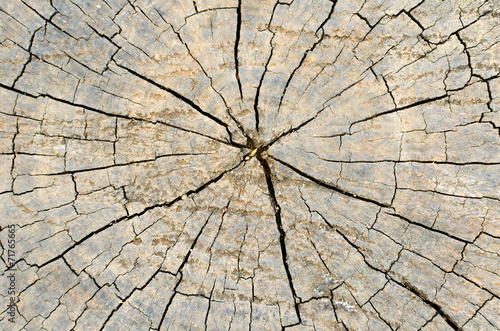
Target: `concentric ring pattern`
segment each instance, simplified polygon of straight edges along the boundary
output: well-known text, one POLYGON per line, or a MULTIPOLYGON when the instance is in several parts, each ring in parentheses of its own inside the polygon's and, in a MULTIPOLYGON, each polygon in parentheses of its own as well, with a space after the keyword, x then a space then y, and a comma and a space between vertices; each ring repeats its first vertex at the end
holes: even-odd
POLYGON ((500 329, 500 2, 496 0, 358 0, 0 0, 0 214, 2 253, 1 328, 7 330, 493 330, 500 329), (7 293, 13 273, 15 294, 7 293), (15 244, 11 250, 7 241, 14 236, 15 244), (7 308, 12 297, 16 304, 12 310, 7 308))

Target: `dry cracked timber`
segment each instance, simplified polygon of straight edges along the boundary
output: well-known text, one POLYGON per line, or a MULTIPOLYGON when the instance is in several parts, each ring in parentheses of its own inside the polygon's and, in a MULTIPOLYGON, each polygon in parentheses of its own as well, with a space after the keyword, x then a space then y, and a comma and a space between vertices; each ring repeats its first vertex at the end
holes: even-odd
POLYGON ((287 0, 0 0, 0 118, 1 330, 496 330, 500 328, 500 6, 499 0, 287 0), (7 305, 12 296, 16 299, 14 323, 9 320, 7 305), (15 295, 7 295, 11 273, 15 273, 15 295), (15 249, 8 249, 9 229, 15 229, 15 249))

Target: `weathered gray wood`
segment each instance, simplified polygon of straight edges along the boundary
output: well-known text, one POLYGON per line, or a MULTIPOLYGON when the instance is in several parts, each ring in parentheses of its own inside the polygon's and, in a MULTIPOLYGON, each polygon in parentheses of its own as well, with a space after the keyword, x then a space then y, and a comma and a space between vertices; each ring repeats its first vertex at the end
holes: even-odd
POLYGON ((0 236, 2 245, 0 330, 489 330, 500 329, 500 7, 499 1, 257 0, 106 0, 0 0, 0 236), (8 294, 12 273, 15 277, 15 293, 8 294), (16 302, 15 310, 6 309, 12 297, 16 302))

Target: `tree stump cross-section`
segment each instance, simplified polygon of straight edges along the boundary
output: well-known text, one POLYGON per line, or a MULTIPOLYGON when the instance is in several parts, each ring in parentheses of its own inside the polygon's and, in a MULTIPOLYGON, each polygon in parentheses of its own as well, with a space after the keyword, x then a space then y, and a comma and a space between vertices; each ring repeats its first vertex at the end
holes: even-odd
POLYGON ((500 1, 494 0, 55 0, 0 0, 0 330, 498 330, 500 323, 500 1))

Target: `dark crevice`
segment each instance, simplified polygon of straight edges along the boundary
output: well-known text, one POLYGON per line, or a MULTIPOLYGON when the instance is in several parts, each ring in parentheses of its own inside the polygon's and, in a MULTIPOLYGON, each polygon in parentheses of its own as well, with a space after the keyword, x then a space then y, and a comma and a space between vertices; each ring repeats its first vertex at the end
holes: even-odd
POLYGON ((448 97, 448 94, 444 94, 436 97, 420 100, 414 103, 405 106, 399 107, 378 113, 366 118, 352 122, 349 129, 349 132, 351 132, 352 126, 359 123, 366 122, 381 116, 393 113, 407 109, 434 102, 445 98, 448 97))
MULTIPOLYGON (((325 261, 321 255, 313 241, 309 238, 309 241, 313 247, 319 258, 321 262, 326 269, 330 274, 333 274, 327 265, 325 261)), ((305 303, 305 301, 301 302, 304 303, 305 303)))
MULTIPOLYGON (((324 110, 328 108, 328 106, 324 106, 323 108, 316 112, 316 114, 312 116, 298 125, 289 129, 289 130, 283 132, 275 137, 270 141, 263 146, 268 147, 269 147, 284 137, 285 137, 299 130, 317 118, 324 110)), ((359 83, 363 80, 363 78, 359 80, 348 86, 342 90, 325 102, 325 104, 331 100, 342 95, 343 93, 359 83)))
POLYGON ((115 307, 107 317, 100 329, 100 331, 104 330, 104 329, 106 325, 115 313, 121 308, 123 304, 127 302, 130 297, 137 291, 141 291, 147 287, 153 280, 157 275, 158 273, 162 272, 160 266, 160 268, 156 270, 150 278, 145 282, 143 286, 134 288, 127 296, 123 298, 119 297, 120 301, 117 307, 115 307))
POLYGON ((284 132, 277 136, 265 145, 265 146, 269 147, 276 142, 282 138, 287 136, 299 130, 306 125, 311 122, 317 117, 315 116, 314 116, 303 122, 299 125, 289 130, 284 132))
POLYGON ((269 42, 270 46, 270 53, 265 65, 264 70, 262 74, 257 88, 253 106, 254 110, 255 121, 256 131, 259 132, 259 115, 258 108, 260 93, 261 88, 268 69, 269 64, 273 55, 274 48, 273 45, 273 40, 276 33, 270 30, 270 26, 273 19, 277 6, 281 3, 277 0, 273 8, 271 17, 267 26, 267 30, 273 34, 269 42))
MULTIPOLYGON (((480 312, 483 307, 495 297, 490 297, 490 298, 483 302, 483 304, 479 307, 477 309, 471 317, 464 323, 463 324, 464 326, 472 320, 479 314, 482 315, 480 312)), ((483 316, 485 320, 487 320, 494 328, 494 324, 492 324, 485 316, 483 316)))
POLYGON ((427 298, 425 294, 413 285, 406 281, 401 282, 397 280, 392 277, 386 272, 374 266, 368 262, 364 253, 361 247, 352 242, 349 238, 337 229, 334 230, 345 239, 344 240, 351 246, 361 255, 363 259, 365 264, 372 269, 379 272, 385 274, 386 278, 409 291, 416 296, 423 302, 435 310, 446 322, 453 330, 460 330, 459 326, 456 323, 452 318, 445 313, 439 305, 433 302, 427 298))
POLYGON ((315 33, 317 34, 321 29, 321 34, 317 41, 308 49, 305 52, 299 63, 292 72, 288 79, 286 83, 283 91, 281 95, 277 111, 279 113, 283 100, 286 94, 288 88, 297 71, 301 68, 308 55, 314 51, 317 46, 323 41, 325 34, 324 30, 324 26, 328 21, 331 17, 334 11, 335 7, 337 3, 337 0, 331 1, 332 5, 329 12, 327 17, 321 24, 317 29, 315 33))
POLYGON ((473 284, 478 288, 479 288, 484 291, 485 291, 492 296, 499 300, 500 300, 500 296, 493 292, 488 288, 484 286, 488 286, 488 285, 476 282, 474 279, 468 277, 464 274, 460 274, 455 271, 452 271, 451 273, 466 280, 467 281, 473 284))
POLYGON ((206 330, 208 329, 208 317, 210 313, 212 298, 216 283, 215 281, 214 281, 210 294, 211 295, 207 298, 208 300, 208 305, 206 313, 204 320, 205 331, 206 330))
POLYGON ((259 132, 259 123, 260 123, 258 107, 259 102, 260 92, 264 80, 265 74, 266 74, 268 69, 267 69, 273 55, 272 38, 271 38, 270 42, 271 46, 271 50, 270 55, 265 65, 264 71, 259 81, 259 83, 256 92, 254 103, 254 107, 255 125, 256 131, 259 132))
MULTIPOLYGON (((367 164, 388 163, 401 164, 408 163, 427 164, 450 165, 460 166, 479 165, 500 165, 500 162, 483 162, 479 161, 465 162, 437 161, 414 160, 410 159, 406 160, 388 159, 370 160, 338 160, 334 159, 320 158, 321 160, 332 163, 359 164, 367 164)), ((328 138, 337 137, 341 138, 345 135, 350 135, 346 133, 346 134, 330 136, 313 136, 319 138, 328 138)))
POLYGON ((355 15, 366 23, 366 24, 370 29, 371 30, 375 27, 371 24, 370 23, 367 18, 363 16, 362 16, 358 11, 355 15))
MULTIPOLYGON (((178 295, 177 289, 182 281, 183 277, 183 272, 182 274, 183 269, 189 258, 196 244, 202 233, 214 213, 212 212, 207 218, 205 222, 197 234, 186 255, 178 270, 178 273, 180 276, 173 289, 173 293, 166 305, 161 317, 160 322, 157 329, 160 330, 163 323, 165 319, 167 313, 177 293, 178 295)), ((207 313, 208 316, 208 310, 207 313)))
MULTIPOLYGON (((397 109, 397 104, 394 97, 392 92, 389 86, 385 77, 386 76, 381 75, 380 76, 382 79, 391 98, 395 109, 397 109)), ((372 74, 373 72, 376 78, 378 78, 377 77, 373 71, 373 68, 372 70, 372 74)))
POLYGON ((269 156, 272 158, 295 172, 300 175, 321 186, 332 190, 343 195, 360 200, 374 204, 380 207, 389 207, 389 205, 383 203, 378 201, 354 194, 339 187, 332 184, 326 183, 310 175, 288 163, 284 161, 273 156, 269 156))
POLYGON ((425 324, 420 327, 420 330, 422 330, 426 328, 436 317, 437 316, 438 316, 440 315, 436 312, 429 320, 425 322, 425 324))
MULTIPOLYGON (((56 101, 75 107, 79 107, 84 109, 90 111, 101 114, 106 116, 119 118, 147 123, 155 125, 158 124, 164 125, 172 128, 202 136, 227 145, 238 148, 245 148, 246 146, 237 143, 233 141, 228 142, 208 135, 164 122, 160 120, 155 120, 157 121, 143 119, 143 118, 126 115, 121 114, 111 113, 91 107, 86 105, 73 102, 63 99, 47 94, 40 94, 36 95, 0 83, 0 87, 25 96, 36 99, 45 97, 50 99, 56 101)), ((229 128, 226 124, 223 125, 228 133, 229 137, 231 137, 230 133, 228 132, 229 128)))
MULTIPOLYGON (((122 298, 119 304, 110 314, 102 326, 100 330, 102 331, 109 320, 110 320, 114 313, 118 311, 123 304, 127 302, 130 297, 137 291, 141 291, 147 287, 160 272, 164 272, 172 275, 174 275, 168 272, 162 271, 163 263, 164 265, 166 258, 166 254, 160 266, 146 282, 141 287, 137 287, 132 290, 126 297, 122 298)), ((179 270, 182 270, 182 268, 191 253, 192 249, 194 246, 205 226, 208 222, 213 213, 211 213, 208 217, 194 241, 191 248, 185 258, 179 270)), ((180 283, 182 276, 182 272, 180 278, 179 278, 173 291, 171 299, 175 296, 176 292, 175 290, 180 283)), ((120 252, 119 256, 122 253, 120 252)), ((208 310, 207 313, 208 315, 208 310)))
POLYGON ((211 114, 202 110, 199 106, 189 99, 176 91, 162 85, 149 78, 142 75, 133 70, 119 64, 115 62, 117 66, 123 69, 145 81, 169 93, 178 99, 182 101, 190 106, 198 112, 204 116, 210 119, 216 123, 226 128, 229 126, 227 124, 218 118, 211 114))
POLYGON ((405 221, 410 224, 423 228, 432 232, 438 233, 442 235, 444 235, 450 238, 465 244, 468 244, 472 243, 472 242, 455 236, 451 234, 441 230, 433 228, 428 226, 411 220, 394 212, 395 213, 386 212, 387 214, 398 218, 405 221))
MULTIPOLYGON (((373 303, 369 302, 369 303, 372 308, 377 314, 378 318, 383 322, 389 327, 391 331, 395 331, 390 322, 383 318, 379 311, 378 311, 373 303)), ((385 285, 384 286, 385 288, 385 285)))
MULTIPOLYGON (((169 202, 166 202, 146 207, 142 211, 129 215, 123 217, 113 221, 94 231, 89 233, 84 237, 73 244, 58 255, 40 265, 36 265, 39 269, 57 260, 62 257, 67 253, 77 246, 84 242, 95 235, 102 232, 115 224, 119 223, 126 220, 143 215, 147 212, 155 209, 165 207, 169 207, 173 205, 179 201, 179 200, 183 200, 183 196, 188 196, 199 193, 207 187, 217 182, 227 173, 232 171, 240 166, 242 162, 239 162, 236 166, 221 173, 217 176, 195 189, 188 191, 174 199, 169 202)), ((20 261, 16 261, 12 267, 18 263, 20 261)))
POLYGON ((415 295, 428 305, 434 309, 445 321, 453 330, 462 330, 453 319, 445 313, 441 307, 437 304, 431 301, 417 288, 411 284, 407 282, 400 282, 396 280, 392 279, 391 280, 400 286, 403 287, 415 295))
POLYGON ((277 110, 278 115, 280 110, 281 109, 282 103, 288 89, 290 83, 294 77, 296 73, 302 66, 309 53, 314 51, 314 50, 318 44, 322 41, 324 36, 324 32, 322 32, 321 37, 314 43, 312 47, 305 52, 301 60, 298 65, 292 72, 287 81, 285 85, 282 93, 280 99, 277 110))
POLYGON ((282 260, 286 274, 288 279, 288 283, 293 296, 294 300, 295 311, 299 321, 299 323, 302 323, 299 307, 300 299, 297 295, 295 289, 288 262, 286 243, 285 231, 284 231, 281 219, 281 210, 276 197, 274 186, 272 180, 272 173, 269 165, 267 161, 261 154, 262 153, 257 153, 256 157, 260 163, 264 171, 265 177, 272 206, 274 211, 277 228, 280 235, 279 239, 281 250, 282 260))
MULTIPOLYGON (((16 147, 16 138, 20 131, 19 130, 19 119, 16 119, 16 130, 12 136, 12 156, 13 154, 10 170, 10 176, 12 179, 11 186, 10 184, 10 189, 13 193, 14 191, 14 179, 15 181, 14 173, 14 169, 16 161, 17 154, 16 147)), ((15 110, 16 106, 15 105, 13 111, 15 115, 15 110)), ((17 106, 17 101, 18 97, 16 97, 16 104, 17 106)))
POLYGON ((79 275, 74 269, 67 261, 66 258, 62 257, 63 262, 64 262, 71 271, 75 276, 79 277, 79 275))
MULTIPOLYGON (((208 74, 199 61, 193 54, 187 43, 183 40, 179 32, 175 30, 171 23, 168 22, 159 14, 162 19, 170 26, 172 30, 176 35, 179 40, 185 47, 187 51, 190 56, 198 65, 204 74, 210 81, 210 85, 214 92, 220 97, 226 108, 228 114, 231 118, 236 124, 241 133, 246 137, 249 137, 245 130, 243 126, 238 119, 234 116, 229 108, 225 99, 221 93, 214 88, 213 83, 213 78, 208 74)), ((233 142, 231 133, 228 126, 226 129, 230 138, 232 144, 233 142)), ((238 85, 241 85, 239 79, 239 73, 237 72, 238 85)), ((237 55, 235 52, 235 61, 237 61, 237 55)), ((239 70, 238 64, 236 64, 236 68, 239 70)))
MULTIPOLYGON (((64 34, 66 35, 75 41, 78 42, 78 39, 76 38, 60 27, 53 22, 53 18, 54 18, 56 14, 60 14, 59 11, 56 10, 49 18, 47 18, 41 14, 27 3, 23 1, 23 4, 26 6, 42 19, 46 22, 49 23, 64 34)), ((54 8, 56 7, 51 6, 54 8)))
POLYGON ((479 200, 484 199, 488 199, 500 201, 500 199, 495 197, 483 195, 484 196, 471 196, 452 194, 439 191, 429 190, 424 190, 408 188, 397 188, 400 190, 407 190, 415 192, 424 192, 436 194, 451 197, 453 197, 465 199, 477 199, 479 200))
POLYGON ((24 63, 20 73, 15 79, 13 83, 12 82, 12 87, 14 88, 16 84, 23 75, 29 63, 32 61, 33 55, 31 51, 32 47, 34 42, 35 36, 40 29, 42 29, 42 27, 41 27, 34 31, 31 37, 29 44, 28 49, 26 50, 29 54, 28 60, 24 63))
POLYGON ((238 0, 237 15, 237 19, 236 34, 234 50, 234 57, 235 65, 236 77, 239 89, 240 97, 242 101, 243 99, 242 85, 241 83, 239 73, 239 69, 238 50, 240 39, 242 20, 241 18, 242 14, 241 12, 242 0, 238 0))
MULTIPOLYGON (((82 169, 72 170, 66 170, 62 172, 46 173, 31 175, 29 175, 35 177, 40 176, 55 176, 72 175, 78 173, 90 172, 95 171, 113 168, 145 163, 155 162, 156 160, 168 157, 179 157, 192 156, 209 155, 209 153, 178 153, 180 154, 175 154, 159 155, 154 158, 128 162, 124 163, 115 163, 110 165, 98 167, 82 169)), ((16 155, 44 156, 55 156, 53 155, 35 154, 29 153, 15 152, 16 155)))

